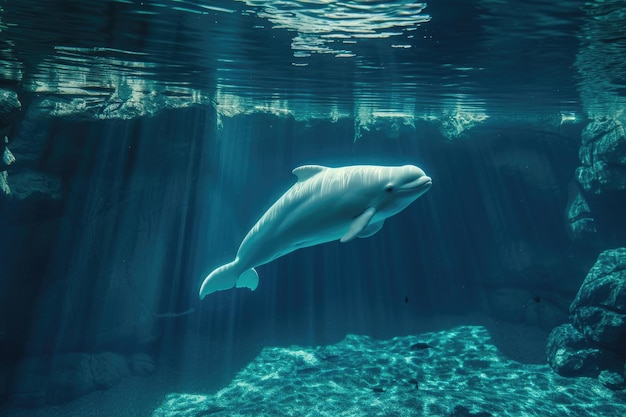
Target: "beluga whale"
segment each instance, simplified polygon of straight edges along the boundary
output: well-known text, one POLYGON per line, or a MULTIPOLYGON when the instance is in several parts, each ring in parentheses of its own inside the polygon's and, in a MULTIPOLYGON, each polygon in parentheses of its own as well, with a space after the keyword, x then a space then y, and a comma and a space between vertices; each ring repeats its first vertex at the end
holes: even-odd
POLYGON ((413 165, 393 166, 357 165, 333 168, 317 165, 306 165, 295 168, 292 172, 297 176, 297 182, 282 195, 261 217, 244 238, 233 261, 215 269, 204 279, 199 292, 200 300, 210 293, 235 287, 255 290, 258 285, 258 275, 255 268, 299 249, 337 240, 348 242, 355 238, 367 238, 378 232, 386 219, 400 212, 430 189, 433 180, 420 168, 413 165))

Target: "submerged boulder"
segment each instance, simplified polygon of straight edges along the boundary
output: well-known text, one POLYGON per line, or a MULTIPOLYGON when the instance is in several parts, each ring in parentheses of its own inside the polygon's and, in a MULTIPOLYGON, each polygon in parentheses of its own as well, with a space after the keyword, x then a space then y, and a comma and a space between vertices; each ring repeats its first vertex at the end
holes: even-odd
POLYGON ((4 137, 7 133, 8 128, 14 123, 21 110, 21 104, 16 93, 14 91, 5 89, 0 89, 0 137, 4 137))
POLYGON ((604 385, 612 389, 623 389, 626 385, 624 370, 626 359, 626 247, 603 251, 588 274, 570 307, 570 314, 573 323, 560 326, 554 329, 549 336, 547 348, 548 363, 558 373, 565 376, 583 376, 596 377, 604 385))
POLYGON ((597 377, 605 369, 616 368, 620 362, 619 356, 594 344, 584 337, 585 336, 570 324, 565 324, 554 328, 548 339, 547 350, 547 360, 552 369, 562 376, 578 376, 597 377))
POLYGON ((626 356, 626 248, 618 248, 602 252, 586 277, 576 297, 570 307, 570 311, 574 326, 587 338, 598 345, 626 356))
POLYGON ((50 366, 47 376, 47 388, 46 397, 48 403, 63 403, 87 394, 91 393, 99 388, 94 379, 91 364, 95 355, 91 355, 84 353, 69 353, 56 355, 50 362, 50 366))
POLYGON ((8 137, 4 135, 4 140, 0 144, 0 152, 1 156, 0 163, 0 170, 5 170, 16 161, 15 157, 8 147, 8 137))
POLYGON ((125 358, 118 354, 110 352, 104 352, 90 357, 90 367, 94 382, 99 389, 109 389, 118 383, 130 373, 128 364, 125 358))
POLYGON ((18 115, 21 109, 21 104, 16 93, 10 90, 0 89, 0 196, 9 195, 10 191, 6 169, 15 162, 15 158, 9 149, 8 144, 8 139, 7 135, 11 127, 18 115))
POLYGON ((573 180, 569 187, 568 198, 566 209, 567 234, 572 241, 589 244, 593 244, 597 243, 599 238, 597 225, 595 217, 585 197, 576 183, 573 180))
POLYGON ((131 374, 139 376, 148 376, 154 373, 156 369, 156 363, 153 357, 145 353, 137 353, 130 356, 128 363, 130 368, 131 374))
POLYGON ((601 194, 608 191, 626 190, 626 137, 622 123, 615 118, 604 117, 593 121, 583 130, 582 141, 579 151, 579 155, 582 165, 577 168, 576 174, 578 181, 586 191, 596 194, 601 194))

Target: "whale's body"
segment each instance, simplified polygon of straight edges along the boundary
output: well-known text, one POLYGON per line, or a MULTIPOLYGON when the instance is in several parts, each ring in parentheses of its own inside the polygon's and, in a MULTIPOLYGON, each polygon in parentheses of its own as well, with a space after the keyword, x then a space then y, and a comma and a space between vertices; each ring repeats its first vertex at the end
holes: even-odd
POLYGON ((308 165, 295 168, 293 172, 299 180, 277 200, 263 215, 243 239, 234 261, 217 268, 208 275, 202 284, 199 295, 201 299, 213 292, 238 287, 245 287, 255 290, 258 284, 258 276, 254 267, 265 264, 298 249, 336 240, 347 242, 356 237, 368 237, 380 230, 385 219, 400 212, 430 188, 432 182, 422 169, 412 165, 398 166, 371 166, 363 165, 332 168, 315 165, 308 165))

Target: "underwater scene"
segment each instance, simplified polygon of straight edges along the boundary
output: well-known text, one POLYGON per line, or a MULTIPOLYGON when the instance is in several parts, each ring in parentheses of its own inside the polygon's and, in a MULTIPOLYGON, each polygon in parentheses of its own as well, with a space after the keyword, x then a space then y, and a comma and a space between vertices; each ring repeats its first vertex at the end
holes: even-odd
POLYGON ((0 415, 10 417, 107 416, 157 417, 256 416, 626 417, 626 6, 622 0, 555 1, 443 0, 422 3, 403 0, 98 0, 0 0, 0 415))

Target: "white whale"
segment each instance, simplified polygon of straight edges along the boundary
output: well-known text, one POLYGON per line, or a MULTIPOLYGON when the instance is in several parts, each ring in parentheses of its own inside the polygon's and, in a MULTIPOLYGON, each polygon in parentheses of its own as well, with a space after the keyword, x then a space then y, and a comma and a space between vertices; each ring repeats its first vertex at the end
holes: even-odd
POLYGON ((202 283, 199 294, 200 299, 213 292, 238 287, 246 287, 254 291, 258 284, 258 275, 254 267, 265 264, 298 249, 336 240, 347 242, 356 237, 369 237, 380 230, 385 220, 401 211, 431 188, 432 180, 421 169, 414 165, 396 166, 370 166, 364 165, 333 168, 316 165, 306 165, 293 169, 298 181, 277 200, 263 215, 243 239, 234 261, 219 267, 211 272, 202 283))

